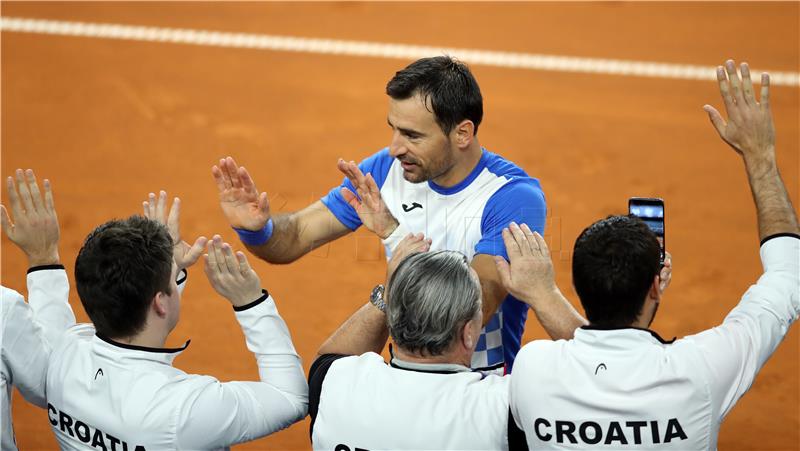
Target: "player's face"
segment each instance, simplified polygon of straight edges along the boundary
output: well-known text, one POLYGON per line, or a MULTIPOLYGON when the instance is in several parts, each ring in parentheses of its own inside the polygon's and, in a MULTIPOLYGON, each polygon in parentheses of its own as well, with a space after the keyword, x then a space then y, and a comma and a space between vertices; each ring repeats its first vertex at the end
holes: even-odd
POLYGON ((390 155, 396 158, 401 162, 404 177, 408 182, 417 183, 436 179, 448 173, 455 164, 455 152, 448 137, 437 124, 429 101, 425 103, 420 95, 416 95, 404 100, 397 100, 390 98, 389 104, 388 123, 392 130, 392 138, 390 146, 390 155))

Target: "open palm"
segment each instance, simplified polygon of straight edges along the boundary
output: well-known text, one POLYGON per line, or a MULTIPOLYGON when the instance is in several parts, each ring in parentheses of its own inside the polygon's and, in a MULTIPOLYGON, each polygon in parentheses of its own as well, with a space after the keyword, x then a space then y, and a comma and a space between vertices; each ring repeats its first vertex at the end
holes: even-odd
POLYGON ((221 165, 212 167, 212 174, 218 187, 220 205, 230 225, 234 227, 253 231, 262 229, 270 218, 269 206, 266 192, 259 194, 251 177, 244 167, 238 167, 232 157, 228 157, 219 161, 221 165))

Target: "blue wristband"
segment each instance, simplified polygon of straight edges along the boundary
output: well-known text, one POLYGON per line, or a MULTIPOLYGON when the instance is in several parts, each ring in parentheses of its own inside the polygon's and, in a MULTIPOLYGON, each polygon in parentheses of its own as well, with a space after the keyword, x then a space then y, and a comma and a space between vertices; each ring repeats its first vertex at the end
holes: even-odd
POLYGON ((272 219, 270 218, 262 229, 257 231, 253 231, 245 229, 233 228, 239 237, 241 242, 247 245, 256 246, 265 244, 271 237, 273 233, 273 229, 274 225, 272 219))

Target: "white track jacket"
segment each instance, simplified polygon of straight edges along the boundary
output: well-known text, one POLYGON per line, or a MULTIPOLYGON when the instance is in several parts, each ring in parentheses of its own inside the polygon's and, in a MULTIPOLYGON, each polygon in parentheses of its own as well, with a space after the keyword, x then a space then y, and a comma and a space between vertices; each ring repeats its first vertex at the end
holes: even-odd
POLYGON ((777 236, 764 240, 760 254, 765 272, 719 326, 673 342, 665 342, 649 330, 637 329, 598 330, 588 327, 577 330, 573 340, 535 341, 525 346, 517 357, 510 392, 511 411, 518 426, 524 429, 530 449, 645 449, 716 450, 720 423, 750 386, 758 372, 780 343, 800 312, 800 238, 793 236, 777 236))
POLYGON ((255 439, 287 427, 306 416, 308 393, 300 358, 295 351, 286 325, 278 313, 273 299, 265 291, 263 296, 249 305, 233 309, 246 338, 248 349, 256 355, 261 382, 239 381, 223 383, 210 376, 188 374, 172 366, 173 359, 186 348, 170 349, 147 348, 127 345, 97 335, 92 324, 81 324, 69 330, 62 346, 53 351, 47 380, 49 421, 62 450, 129 451, 179 449, 216 449, 255 439))

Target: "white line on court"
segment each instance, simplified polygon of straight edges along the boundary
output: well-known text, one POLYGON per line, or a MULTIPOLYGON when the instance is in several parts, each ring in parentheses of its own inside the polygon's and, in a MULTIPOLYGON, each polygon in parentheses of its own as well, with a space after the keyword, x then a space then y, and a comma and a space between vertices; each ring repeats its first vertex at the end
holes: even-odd
MULTIPOLYGON (((295 37, 273 35, 224 32, 201 30, 60 21, 7 17, 1 17, 0 30, 7 32, 17 32, 130 40, 283 51, 385 58, 414 59, 447 53, 471 64, 535 70, 697 80, 716 80, 715 66, 703 66, 637 61, 563 56, 427 46, 420 46, 373 42, 295 37)), ((771 84, 789 86, 800 86, 800 73, 794 72, 769 71, 771 84)), ((760 72, 753 70, 754 80, 759 80, 760 72)))

